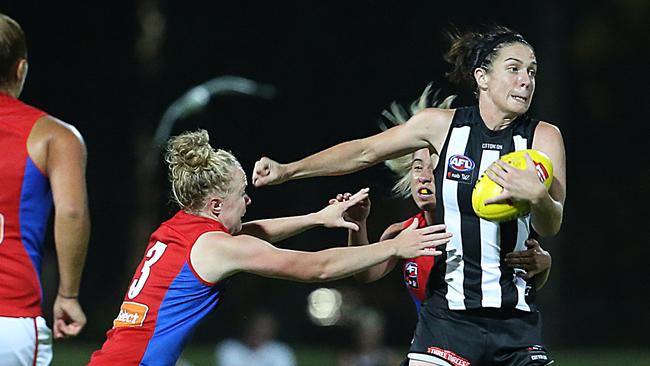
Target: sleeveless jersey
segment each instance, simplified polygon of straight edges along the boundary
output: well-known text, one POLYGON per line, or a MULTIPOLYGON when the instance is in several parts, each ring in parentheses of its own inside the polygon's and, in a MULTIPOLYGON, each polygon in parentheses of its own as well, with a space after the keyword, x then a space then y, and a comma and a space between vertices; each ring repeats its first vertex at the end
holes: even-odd
MULTIPOLYGON (((431 270, 435 263, 435 257, 431 256, 422 256, 420 257, 408 259, 403 261, 403 277, 405 285, 416 307, 417 313, 419 313, 422 302, 426 297, 427 284, 431 270)), ((416 217, 418 220, 418 228, 422 228, 427 226, 426 219, 423 212, 421 212, 406 221, 403 225, 403 229, 408 228, 416 217)))
POLYGON ((222 231, 228 233, 227 229, 216 220, 191 215, 180 210, 174 217, 164 223, 152 234, 143 259, 137 268, 112 329, 107 332, 107 339, 100 350, 93 353, 89 365, 173 365, 177 360, 197 323, 216 306, 223 294, 223 282, 209 283, 201 279, 196 273, 190 262, 190 252, 197 239, 206 232, 222 231))
POLYGON ((436 218, 444 223, 453 236, 432 272, 429 282, 427 305, 454 310, 489 308, 517 309, 525 311, 534 311, 534 291, 523 278, 515 276, 513 269, 505 266, 503 260, 506 254, 514 250, 525 250, 525 241, 530 235, 530 215, 509 222, 497 223, 478 218, 472 208, 471 197, 474 184, 489 165, 507 153, 531 148, 535 129, 539 122, 525 115, 520 116, 509 126, 503 130, 493 131, 487 128, 480 115, 478 106, 456 109, 445 143, 440 154, 440 162, 434 171, 437 203, 436 218))
POLYGON ((52 203, 52 197, 48 178, 36 166, 28 155, 27 140, 35 122, 46 114, 8 95, 0 93, 0 284, 0 316, 11 317, 35 317, 41 315, 42 290, 40 280, 42 249, 52 203))

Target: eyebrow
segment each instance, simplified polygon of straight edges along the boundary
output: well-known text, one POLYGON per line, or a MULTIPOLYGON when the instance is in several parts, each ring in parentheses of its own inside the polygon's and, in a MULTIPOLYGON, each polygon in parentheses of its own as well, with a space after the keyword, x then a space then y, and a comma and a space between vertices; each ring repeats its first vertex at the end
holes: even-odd
MULTIPOLYGON (((504 63, 512 60, 513 61, 519 62, 519 63, 523 64, 525 63, 521 60, 516 58, 511 57, 504 60, 504 63)), ((531 63, 531 65, 535 65, 536 67, 537 63, 536 60, 533 60, 531 63)))
POLYGON ((418 158, 414 159, 413 158, 412 164, 416 164, 414 163, 418 162, 422 163, 423 161, 422 159, 418 158))

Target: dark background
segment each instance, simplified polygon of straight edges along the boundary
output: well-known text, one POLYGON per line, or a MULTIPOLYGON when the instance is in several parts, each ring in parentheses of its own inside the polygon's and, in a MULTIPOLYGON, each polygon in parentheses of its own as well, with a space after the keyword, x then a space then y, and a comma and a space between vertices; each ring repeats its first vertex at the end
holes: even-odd
MULTIPOLYGON (((461 93, 457 105, 472 103, 472 95, 452 87, 443 79, 447 67, 441 57, 447 45, 441 31, 452 24, 463 28, 493 21, 518 29, 534 45, 540 65, 532 113, 561 127, 567 149, 568 191, 563 228, 558 236, 541 242, 553 255, 553 274, 539 298, 549 347, 648 347, 650 325, 647 222, 650 175, 646 159, 650 3, 642 0, 564 2, 560 5, 543 2, 375 2, 371 1, 327 2, 289 1, 282 5, 252 2, 151 1, 74 3, 1 0, 0 10, 20 22, 28 37, 30 69, 22 99, 77 127, 85 138, 89 156, 87 176, 93 227, 80 298, 90 321, 81 339, 99 344, 115 316, 127 285, 146 245, 148 234, 175 211, 168 201, 166 176, 161 164, 153 170, 144 164, 154 131, 166 107, 189 88, 219 75, 237 75, 275 86, 280 94, 272 101, 240 97, 217 97, 201 112, 178 121, 173 134, 200 126, 210 130, 212 145, 233 151, 249 175, 256 159, 265 154, 281 162, 292 161, 339 142, 376 133, 378 115, 392 101, 411 102, 431 80, 447 94, 461 93)), ((281 322, 281 339, 294 343, 341 345, 348 337, 345 326, 315 327, 305 313, 307 294, 322 285, 270 280, 244 274, 233 277, 223 304, 199 326, 193 343, 209 343, 232 335, 254 308, 265 307, 276 313, 281 322)), ((261 189, 248 188, 253 201, 247 219, 306 213, 322 208, 334 194, 367 186, 372 188, 371 238, 376 239, 388 224, 407 218, 415 209, 407 202, 389 199, 392 177, 383 165, 345 177, 309 179, 261 189)), ((383 280, 366 286, 345 279, 324 286, 357 291, 363 304, 379 309, 387 318, 386 343, 404 348, 409 342, 415 322, 414 309, 396 271, 383 280)), ((314 230, 278 244, 283 247, 310 250, 345 244, 345 231, 314 230)), ((56 287, 55 255, 50 241, 43 270, 47 312, 56 287)))

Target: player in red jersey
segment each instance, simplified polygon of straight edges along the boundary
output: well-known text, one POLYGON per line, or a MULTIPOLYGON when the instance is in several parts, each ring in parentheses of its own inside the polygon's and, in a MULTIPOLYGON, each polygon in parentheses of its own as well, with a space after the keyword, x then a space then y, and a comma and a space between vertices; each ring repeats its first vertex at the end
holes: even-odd
POLYGON ((82 138, 75 128, 46 114, 18 100, 26 77, 28 68, 25 36, 19 24, 4 14, 0 14, 0 170, 0 281, 0 356, 2 365, 47 365, 52 359, 51 332, 41 315, 42 291, 39 277, 44 237, 52 205, 54 206, 54 237, 59 269, 59 287, 53 310, 54 318, 52 325, 55 339, 77 335, 85 325, 86 318, 78 301, 80 279, 86 255, 90 226, 85 179, 86 150, 82 138))
POLYGON ((304 252, 275 248, 270 242, 281 240, 315 226, 340 227, 357 230, 357 225, 344 221, 343 211, 367 197, 368 190, 364 189, 351 196, 349 201, 331 205, 316 213, 300 216, 254 221, 242 225, 242 219, 251 201, 245 190, 248 183, 239 163, 233 155, 223 150, 215 150, 210 146, 207 131, 201 130, 183 134, 169 140, 166 158, 168 163, 173 196, 181 209, 174 217, 163 223, 152 235, 143 259, 137 268, 112 329, 107 332, 107 340, 101 349, 93 354, 89 365, 171 365, 175 363, 195 326, 221 299, 227 278, 239 272, 247 272, 269 277, 309 282, 328 281, 348 276, 394 257, 409 258, 425 255, 431 256, 441 254, 433 248, 448 242, 450 235, 440 231, 444 229, 443 224, 416 230, 415 224, 393 239, 362 247, 329 249, 317 252, 304 252))

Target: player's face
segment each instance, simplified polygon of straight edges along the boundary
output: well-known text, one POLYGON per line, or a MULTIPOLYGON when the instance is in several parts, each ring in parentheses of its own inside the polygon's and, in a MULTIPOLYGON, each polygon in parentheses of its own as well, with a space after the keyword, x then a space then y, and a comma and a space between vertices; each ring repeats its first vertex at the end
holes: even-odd
POLYGON ((514 114, 519 115, 525 113, 530 106, 535 88, 535 77, 537 70, 537 64, 534 52, 529 46, 521 43, 516 43, 503 46, 498 52, 492 63, 491 68, 488 72, 487 89, 488 96, 499 109, 508 114, 514 114))
POLYGON ((241 169, 237 169, 233 174, 231 182, 230 193, 221 201, 221 210, 218 219, 228 229, 231 234, 234 234, 240 231, 242 226, 242 218, 246 212, 246 208, 251 202, 251 198, 247 195, 245 190, 247 186, 246 176, 241 169))
POLYGON ((433 173, 434 166, 430 154, 429 150, 425 148, 426 149, 421 149, 413 153, 413 159, 411 169, 411 181, 410 186, 413 199, 417 206, 422 210, 430 211, 434 210, 436 205, 435 190, 435 183, 433 173))

